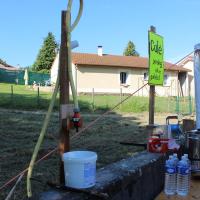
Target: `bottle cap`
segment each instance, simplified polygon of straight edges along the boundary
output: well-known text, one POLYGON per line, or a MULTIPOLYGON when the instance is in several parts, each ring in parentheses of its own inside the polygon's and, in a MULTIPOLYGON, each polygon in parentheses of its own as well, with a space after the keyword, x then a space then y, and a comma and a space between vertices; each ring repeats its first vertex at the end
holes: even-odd
POLYGON ((188 158, 183 155, 181 158, 182 160, 186 160, 188 158))

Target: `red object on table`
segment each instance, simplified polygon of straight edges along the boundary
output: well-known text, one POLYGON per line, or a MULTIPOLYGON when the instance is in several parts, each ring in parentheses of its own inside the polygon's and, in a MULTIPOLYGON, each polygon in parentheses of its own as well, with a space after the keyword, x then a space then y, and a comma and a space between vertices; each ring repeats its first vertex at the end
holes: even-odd
POLYGON ((168 150, 168 143, 169 139, 153 138, 149 138, 148 141, 148 151, 154 153, 166 153, 168 150))

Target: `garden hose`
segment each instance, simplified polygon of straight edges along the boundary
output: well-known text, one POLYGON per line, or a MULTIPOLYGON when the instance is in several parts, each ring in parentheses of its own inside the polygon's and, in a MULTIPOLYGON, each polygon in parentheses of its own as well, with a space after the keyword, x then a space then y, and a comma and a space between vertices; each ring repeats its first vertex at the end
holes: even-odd
POLYGON ((66 18, 67 36, 68 42, 67 40, 68 53, 67 51, 68 64, 68 68, 69 80, 71 88, 74 104, 74 108, 79 111, 78 101, 77 97, 77 93, 74 82, 73 78, 72 69, 72 62, 71 57, 72 59, 71 52, 71 33, 74 29, 78 23, 81 17, 83 9, 83 0, 80 0, 80 6, 77 18, 76 18, 74 23, 71 26, 71 14, 72 0, 69 0, 68 2, 66 18))
MULTIPOLYGON (((46 116, 41 130, 40 135, 37 142, 31 159, 28 170, 27 179, 27 193, 28 197, 32 197, 31 180, 32 174, 34 166, 39 150, 44 138, 50 119, 50 118, 53 108, 55 102, 59 87, 59 76, 57 76, 56 84, 55 87, 46 116)), ((75 21, 71 27, 71 23, 70 18, 71 12, 72 0, 70 0, 68 1, 66 21, 67 31, 67 36, 68 40, 67 42, 68 50, 67 55, 68 59, 68 63, 69 69, 68 68, 69 78, 70 84, 72 92, 74 103, 75 108, 79 109, 78 108, 78 104, 77 95, 73 79, 72 73, 71 54, 71 31, 75 28, 79 21, 81 17, 83 8, 83 0, 80 0, 80 6, 77 18, 76 17, 75 21)))
POLYGON ((78 15, 71 27, 71 31, 73 31, 75 27, 76 27, 79 22, 82 15, 83 9, 83 0, 80 0, 80 6, 79 10, 78 15))

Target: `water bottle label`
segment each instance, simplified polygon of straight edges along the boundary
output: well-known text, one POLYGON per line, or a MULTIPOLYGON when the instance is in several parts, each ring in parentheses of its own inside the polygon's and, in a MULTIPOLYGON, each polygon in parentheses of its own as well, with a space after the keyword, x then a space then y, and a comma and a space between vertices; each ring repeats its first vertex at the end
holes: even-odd
POLYGON ((189 169, 188 167, 181 167, 178 169, 178 173, 182 175, 188 175, 190 170, 189 169))
POLYGON ((170 174, 172 174, 176 173, 176 168, 168 167, 166 167, 166 172, 170 174))

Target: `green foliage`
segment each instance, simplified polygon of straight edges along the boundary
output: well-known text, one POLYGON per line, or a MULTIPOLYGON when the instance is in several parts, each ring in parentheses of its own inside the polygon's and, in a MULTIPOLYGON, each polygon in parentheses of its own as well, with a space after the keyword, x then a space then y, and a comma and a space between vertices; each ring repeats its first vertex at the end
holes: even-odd
POLYGON ((1 59, 0 60, 0 64, 5 65, 3 66, 8 66, 8 64, 6 63, 7 62, 1 59))
POLYGON ((136 50, 135 44, 131 41, 129 41, 126 48, 125 49, 123 55, 128 56, 139 56, 139 54, 136 50))
POLYGON ((36 73, 43 74, 49 74, 49 70, 47 69, 43 69, 41 70, 36 73))
POLYGON ((49 72, 51 68, 53 62, 56 56, 56 51, 58 47, 58 44, 56 43, 54 35, 50 32, 49 32, 47 37, 45 38, 42 46, 41 49, 40 49, 35 62, 34 63, 32 67, 33 71, 39 71, 44 70, 45 72, 49 72))

